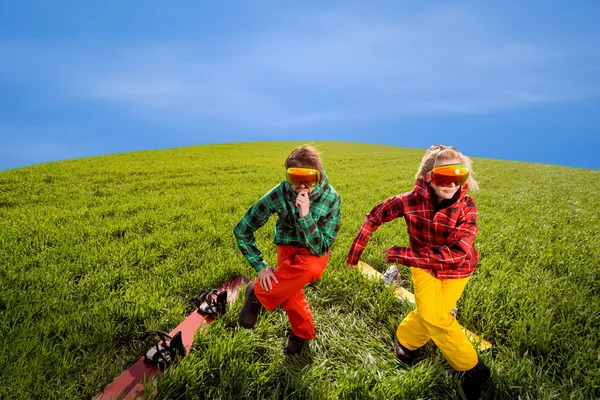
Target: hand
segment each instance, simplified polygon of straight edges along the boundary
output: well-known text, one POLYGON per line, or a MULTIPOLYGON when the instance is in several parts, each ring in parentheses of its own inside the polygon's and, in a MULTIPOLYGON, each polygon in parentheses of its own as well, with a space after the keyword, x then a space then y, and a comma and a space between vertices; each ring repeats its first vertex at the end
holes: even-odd
POLYGON ((268 266, 258 272, 259 282, 262 289, 268 291, 272 289, 273 287, 272 281, 279 283, 274 273, 274 269, 272 266, 268 266))
POLYGON ((309 194, 309 190, 307 189, 301 189, 298 193, 298 195, 295 201, 295 206, 299 208, 299 216, 302 217, 306 216, 308 214, 310 207, 309 194))

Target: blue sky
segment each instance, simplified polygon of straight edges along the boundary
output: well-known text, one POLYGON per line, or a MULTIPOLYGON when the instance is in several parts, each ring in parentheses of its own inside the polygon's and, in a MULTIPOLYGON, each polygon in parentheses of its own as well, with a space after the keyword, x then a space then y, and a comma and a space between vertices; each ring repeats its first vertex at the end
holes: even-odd
POLYGON ((535 162, 600 169, 600 2, 590 1, 259 1, 127 1, 7 1, 0 3, 0 170, 57 160, 150 149, 158 149, 210 143, 274 140, 339 140, 424 148, 436 142, 455 146, 469 156, 535 162))

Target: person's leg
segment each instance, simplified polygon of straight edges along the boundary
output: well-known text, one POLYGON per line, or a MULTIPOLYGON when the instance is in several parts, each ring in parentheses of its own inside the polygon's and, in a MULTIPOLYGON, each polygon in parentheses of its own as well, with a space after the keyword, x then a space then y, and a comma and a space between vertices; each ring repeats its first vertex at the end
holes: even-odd
POLYGON ((470 342, 463 332, 462 327, 451 313, 470 278, 440 280, 415 267, 412 274, 415 279, 415 298, 417 302, 417 315, 448 362, 456 371, 465 371, 474 367, 478 363, 477 354, 470 342))
MULTIPOLYGON (((280 304, 286 310, 293 334, 303 339, 309 340, 314 339, 316 335, 311 311, 308 303, 305 297, 304 291, 301 287, 295 294, 291 288, 289 292, 294 294, 280 304)), ((327 265, 329 254, 320 257, 312 255, 307 249, 299 249, 289 263, 285 263, 281 266, 285 269, 283 276, 291 275, 290 282, 295 280, 302 283, 302 287, 309 282, 313 282, 319 279, 327 265)))
POLYGON ((311 311, 310 307, 305 297, 304 289, 301 289, 291 298, 282 303, 281 305, 285 310, 289 319, 292 331, 297 336, 309 340, 314 339, 316 335, 311 311))
MULTIPOLYGON (((273 288, 269 290, 262 289, 259 284, 255 284, 254 289, 256 296, 262 305, 268 310, 272 310, 281 305, 287 310, 289 308, 297 308, 301 315, 307 315, 301 310, 307 307, 304 304, 294 305, 294 301, 289 305, 284 306, 283 303, 294 298, 303 288, 307 283, 316 281, 321 275, 327 264, 329 254, 321 257, 312 255, 307 249, 292 246, 278 245, 278 267, 274 270, 274 274, 279 283, 273 283, 273 288)), ((310 315, 310 308, 308 312, 310 315)))
POLYGON ((295 354, 300 352, 305 342, 315 337, 315 332, 313 320, 309 305, 305 298, 303 288, 307 283, 315 281, 320 278, 327 264, 329 253, 321 257, 312 255, 307 249, 283 245, 278 245, 278 267, 273 271, 278 283, 273 282, 272 290, 266 290, 261 287, 258 279, 250 284, 246 290, 246 299, 239 316, 240 325, 246 328, 253 328, 261 307, 272 310, 281 305, 286 311, 292 330, 286 342, 286 353, 295 354))
POLYGON ((254 287, 258 281, 254 281, 249 283, 246 287, 245 292, 245 300, 240 312, 239 317, 239 322, 241 326, 247 329, 253 328, 257 320, 259 313, 262 308, 262 306, 255 294, 254 287))
MULTIPOLYGON (((270 291, 267 291, 261 288, 259 279, 257 279, 246 286, 245 297, 245 301, 240 312, 239 318, 239 322, 242 327, 249 329, 254 327, 260 311, 264 306, 263 302, 269 301, 267 308, 268 310, 272 310, 277 307, 276 300, 270 301, 270 291), (261 293, 262 301, 259 300, 256 293, 257 289, 261 293)), ((278 246, 278 265, 281 265, 286 262, 289 262, 290 258, 294 256, 296 247, 291 246, 278 246)), ((275 286, 276 284, 273 280, 272 284, 275 286)), ((277 270, 274 271, 277 277, 277 270)))
MULTIPOLYGON (((406 364, 413 365, 416 350, 425 345, 430 340, 430 334, 418 315, 418 305, 421 301, 420 298, 416 298, 417 306, 417 310, 413 311, 407 315, 397 328, 396 335, 394 339, 394 349, 396 357, 406 364)), ((411 268, 413 276, 413 280, 415 287, 422 286, 422 283, 415 277, 414 270, 417 268, 411 268)), ((421 288, 419 292, 427 297, 426 288, 421 288)))
POLYGON ((430 337, 429 336, 426 329, 422 324, 418 318, 416 311, 413 311, 404 319, 398 327, 394 337, 393 345, 395 354, 398 359, 406 364, 411 365, 414 363, 416 352, 419 348, 426 344, 430 337))
POLYGON ((491 375, 489 367, 478 356, 478 362, 474 367, 464 372, 461 378, 462 383, 461 384, 463 391, 467 400, 473 400, 480 399, 485 384, 491 375))
POLYGON ((304 291, 302 288, 296 295, 280 304, 286 311, 291 328, 291 332, 288 336, 285 345, 285 351, 289 354, 295 354, 300 353, 306 341, 314 339, 316 336, 312 314, 308 303, 305 297, 304 291))
POLYGON ((279 305, 286 310, 292 331, 288 337, 284 348, 288 354, 296 354, 301 351, 306 341, 313 339, 316 335, 311 310, 305 297, 303 288, 307 283, 315 281, 320 278, 327 264, 329 254, 321 257, 312 255, 307 249, 288 246, 278 246, 279 267, 274 271, 279 282, 269 291, 260 290, 257 294, 262 304, 268 309, 273 309, 279 305))
POLYGON ((419 303, 422 303, 421 299, 422 295, 426 297, 430 295, 426 292, 432 289, 430 285, 423 285, 428 282, 421 282, 415 274, 416 268, 411 268, 413 277, 413 281, 415 288, 415 293, 419 293, 419 297, 415 296, 415 300, 418 308, 407 315, 398 327, 396 334, 397 339, 402 346, 411 351, 417 350, 428 342, 430 338, 430 334, 418 315, 419 303))
MULTIPOLYGON (((462 388, 467 400, 475 399, 479 399, 485 383, 490 378, 490 371, 488 367, 478 355, 464 334, 463 328, 456 320, 454 316, 450 314, 450 320, 454 322, 453 327, 455 324, 466 339, 461 339, 463 344, 461 349, 457 349, 450 354, 444 354, 446 359, 452 358, 454 364, 460 365, 460 369, 455 367, 457 371, 465 372, 462 376, 462 388)), ((444 311, 454 309, 458 300, 460 297, 469 278, 459 279, 441 281, 445 302, 444 311)), ((454 335, 459 336, 458 331, 454 335)))

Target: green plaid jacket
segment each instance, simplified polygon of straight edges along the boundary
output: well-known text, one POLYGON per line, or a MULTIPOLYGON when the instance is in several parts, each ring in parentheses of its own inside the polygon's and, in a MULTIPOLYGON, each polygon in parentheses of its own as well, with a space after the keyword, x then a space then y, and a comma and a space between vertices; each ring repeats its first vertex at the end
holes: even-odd
POLYGON ((241 252, 258 272, 268 265, 256 245, 254 232, 264 225, 273 213, 278 215, 274 231, 274 244, 292 245, 307 248, 313 255, 322 256, 326 254, 334 242, 340 226, 340 198, 334 188, 329 185, 327 177, 325 176, 309 195, 310 205, 310 212, 302 218, 298 216, 298 210, 294 204, 297 195, 289 183, 285 180, 273 188, 248 210, 241 220, 234 228, 234 234, 241 252))

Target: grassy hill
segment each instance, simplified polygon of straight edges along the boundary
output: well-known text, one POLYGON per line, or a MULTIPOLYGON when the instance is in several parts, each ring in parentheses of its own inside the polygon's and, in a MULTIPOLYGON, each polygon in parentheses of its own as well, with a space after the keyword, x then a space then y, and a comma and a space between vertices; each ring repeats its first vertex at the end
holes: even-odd
MULTIPOLYGON (((285 157, 299 142, 212 145, 122 154, 51 163, 0 172, 0 399, 83 399, 92 397, 142 355, 147 346, 138 336, 149 328, 170 331, 184 318, 193 298, 203 289, 215 287, 234 274, 256 275, 238 251, 231 229, 258 198, 283 179, 285 157)), ((481 256, 480 264, 459 304, 460 323, 494 343, 493 350, 480 354, 493 371, 486 398, 600 398, 600 171, 476 158, 473 164, 482 190, 474 195, 480 212, 477 246, 481 256)), ((354 271, 343 270, 346 253, 367 211, 388 196, 413 189, 414 177, 424 150, 340 142, 317 142, 329 179, 342 198, 342 225, 323 279, 307 289, 319 336, 302 357, 286 358, 282 348, 288 325, 284 311, 262 314, 254 331, 241 330, 236 324, 241 300, 197 342, 194 352, 166 374, 159 387, 159 398, 374 398, 455 398, 459 382, 435 346, 430 343, 423 350, 424 360, 411 369, 403 369, 392 353, 391 337, 397 325, 410 310, 395 298, 390 290, 354 271)), ((395 221, 377 231, 362 259, 384 271, 381 249, 407 243, 404 221, 395 221)), ((275 262, 277 254, 271 240, 274 217, 256 236, 267 260, 275 262)))

